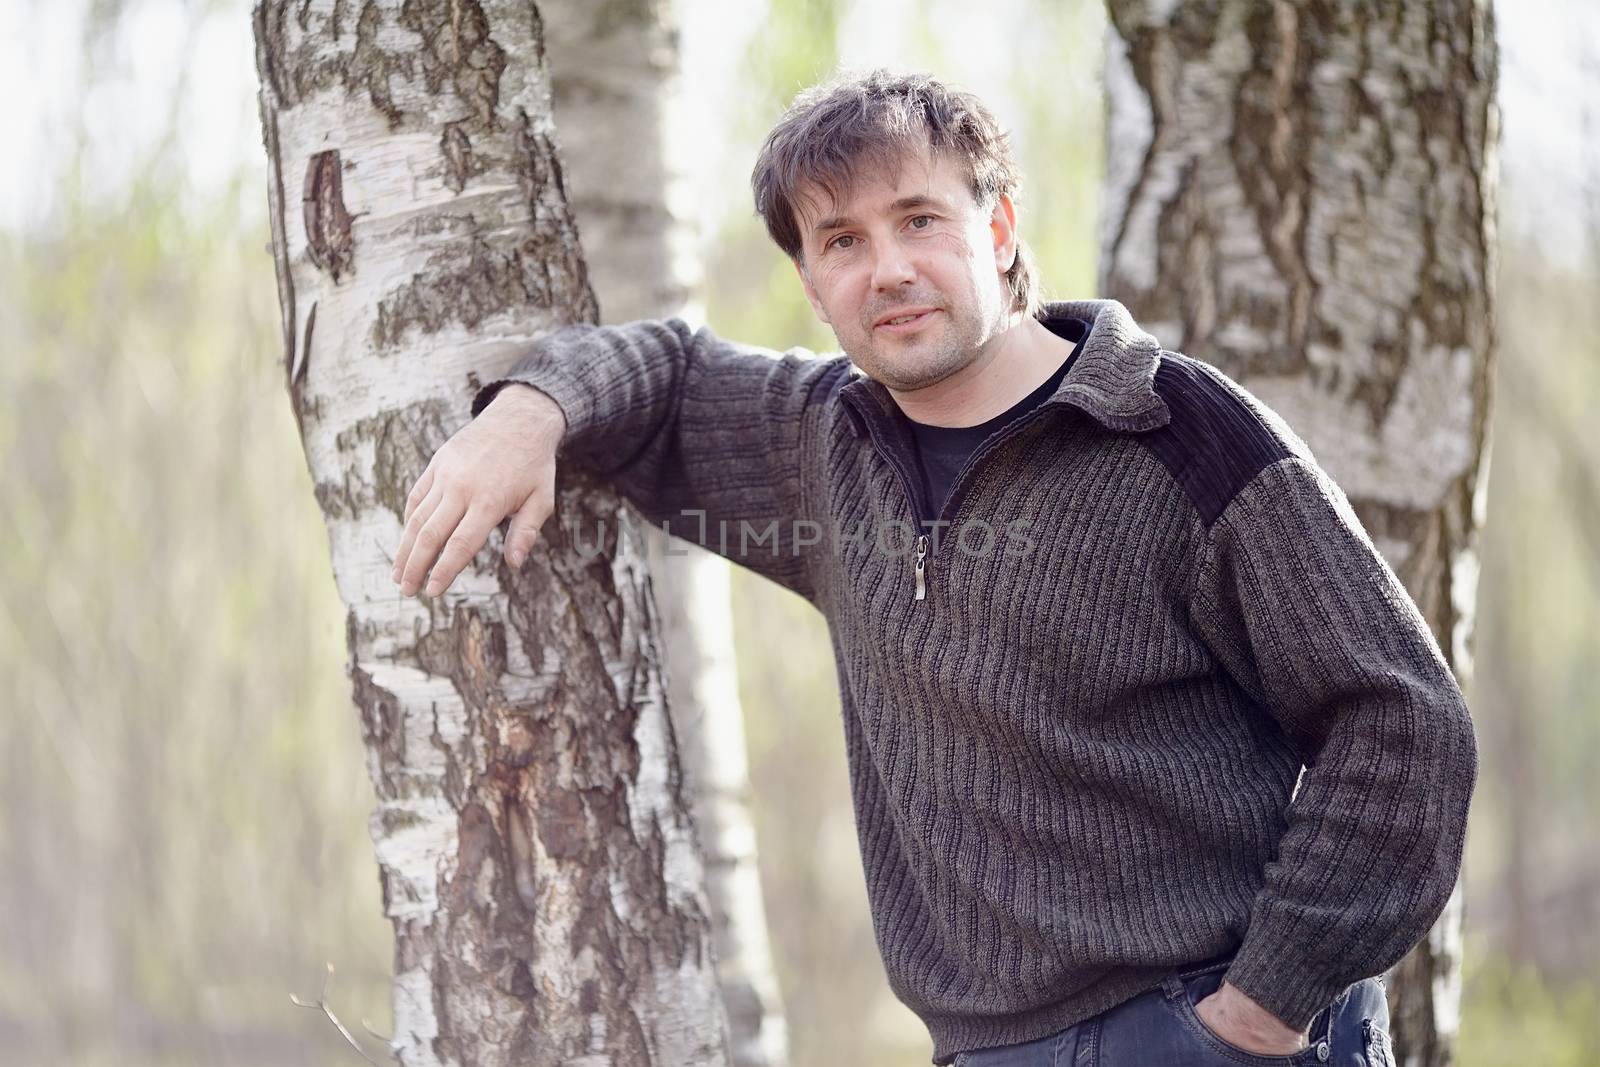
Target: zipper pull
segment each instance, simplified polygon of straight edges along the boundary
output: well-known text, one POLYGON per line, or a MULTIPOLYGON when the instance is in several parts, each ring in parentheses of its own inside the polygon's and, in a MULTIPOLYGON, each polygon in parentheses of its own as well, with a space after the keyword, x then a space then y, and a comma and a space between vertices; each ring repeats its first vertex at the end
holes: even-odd
POLYGON ((915 600, 920 601, 925 599, 926 592, 925 579, 925 565, 924 561, 927 553, 928 535, 919 535, 917 545, 917 553, 914 566, 915 582, 915 600))

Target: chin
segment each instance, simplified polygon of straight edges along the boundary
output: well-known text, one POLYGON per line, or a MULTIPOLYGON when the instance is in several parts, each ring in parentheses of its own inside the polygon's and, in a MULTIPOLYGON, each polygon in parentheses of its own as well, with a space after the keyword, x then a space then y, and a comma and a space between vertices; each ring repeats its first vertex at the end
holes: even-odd
POLYGON ((932 385, 947 378, 961 368, 929 361, 883 368, 881 373, 872 373, 882 383, 902 392, 909 392, 932 385))

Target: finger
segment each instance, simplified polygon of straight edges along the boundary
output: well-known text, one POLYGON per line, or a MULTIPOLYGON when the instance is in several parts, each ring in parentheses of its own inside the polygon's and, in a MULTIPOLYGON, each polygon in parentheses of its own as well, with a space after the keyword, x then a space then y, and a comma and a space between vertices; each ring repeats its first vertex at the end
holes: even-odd
MULTIPOLYGON (((410 560, 417 537, 443 498, 443 486, 436 484, 433 490, 411 514, 402 533, 402 538, 396 553, 392 577, 395 582, 402 583, 410 568, 410 560)), ((419 584, 421 577, 425 571, 419 570, 414 576, 419 584)))
POLYGON ((418 505, 428 496, 434 481, 434 467, 431 461, 428 466, 413 487, 407 499, 404 509, 403 522, 409 523, 412 515, 418 505))
POLYGON ((483 546, 500 517, 490 509, 477 505, 468 511, 450 535, 429 578, 426 591, 428 596, 436 596, 443 592, 483 546))
POLYGON ((527 557, 533 546, 540 530, 553 511, 553 495, 543 491, 532 493, 514 515, 506 536, 505 547, 507 562, 514 567, 520 567, 527 557))
POLYGON ((465 498, 446 493, 421 525, 404 571, 401 588, 405 595, 413 595, 423 583, 423 578, 433 566, 439 552, 454 530, 466 508, 465 498))

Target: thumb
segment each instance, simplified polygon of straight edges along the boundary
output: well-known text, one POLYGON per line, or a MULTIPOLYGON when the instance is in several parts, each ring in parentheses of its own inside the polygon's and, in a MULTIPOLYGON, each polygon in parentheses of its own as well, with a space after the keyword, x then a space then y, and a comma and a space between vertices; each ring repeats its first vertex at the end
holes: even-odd
POLYGON ((542 492, 535 492, 528 497, 514 515, 505 540, 507 561, 514 567, 520 567, 530 552, 540 529, 553 511, 553 499, 542 492))

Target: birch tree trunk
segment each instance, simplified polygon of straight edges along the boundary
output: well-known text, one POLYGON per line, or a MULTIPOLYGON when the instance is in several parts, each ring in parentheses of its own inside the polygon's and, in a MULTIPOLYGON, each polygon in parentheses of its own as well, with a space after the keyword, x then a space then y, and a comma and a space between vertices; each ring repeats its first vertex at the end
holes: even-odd
MULTIPOLYGON (((1468 683, 1492 342, 1497 118, 1497 55, 1489 0, 1447 0, 1426 4, 1233 0, 1187 3, 1111 0, 1107 48, 1108 162, 1101 231, 1101 291, 1125 303, 1165 346, 1214 362, 1284 416, 1344 488, 1370 534, 1418 603, 1463 685, 1468 683)), ((1389 976, 1396 1053, 1400 1064, 1435 1067, 1452 1062, 1459 1015, 1462 916, 1459 884, 1437 925, 1389 976)))
POLYGON ((726 1024, 717 991, 702 867, 685 810, 638 527, 609 491, 566 475, 537 552, 516 572, 505 563, 498 534, 441 598, 403 598, 388 577, 407 492, 434 451, 467 419, 470 397, 543 329, 596 315, 555 151, 540 17, 534 5, 500 0, 274 1, 254 11, 262 118, 290 397, 329 534, 334 575, 346 606, 350 673, 378 803, 371 821, 385 908, 396 933, 393 1048, 405 1065, 726 1064, 726 1024))
MULTIPOLYGON (((583 0, 545 0, 543 10, 558 138, 589 273, 605 323, 700 313, 690 305, 700 279, 684 173, 694 135, 681 110, 677 32, 667 0, 651 0, 629 5, 596 5, 583 0)), ((757 863, 755 830, 748 806, 750 784, 733 643, 729 563, 704 549, 641 524, 661 621, 668 705, 682 760, 685 790, 706 868, 720 988, 729 1021, 735 1067, 784 1067, 788 1054, 757 863)))

